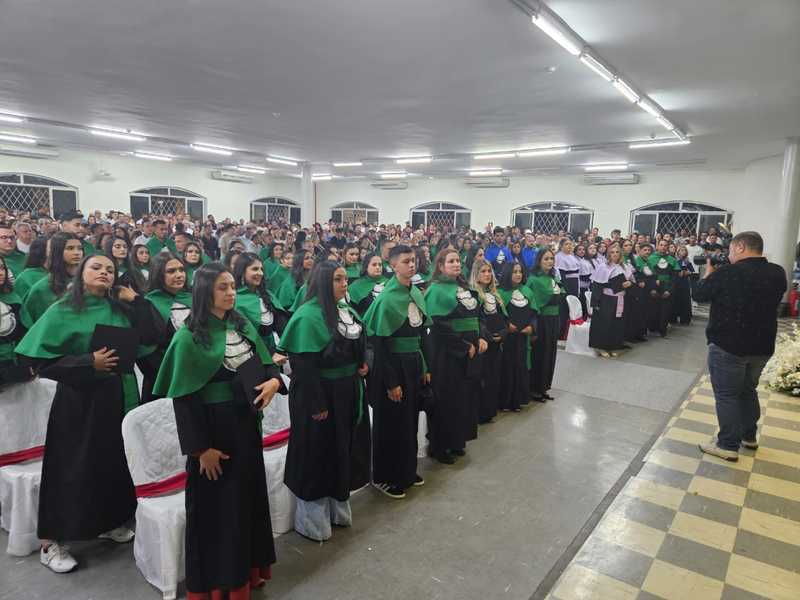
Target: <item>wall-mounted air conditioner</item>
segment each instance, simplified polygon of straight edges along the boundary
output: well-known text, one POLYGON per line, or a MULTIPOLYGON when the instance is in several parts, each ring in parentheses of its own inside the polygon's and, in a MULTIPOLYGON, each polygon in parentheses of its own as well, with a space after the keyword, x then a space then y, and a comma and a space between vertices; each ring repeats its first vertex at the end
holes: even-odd
POLYGON ((49 158, 56 158, 60 155, 58 151, 31 147, 25 147, 6 145, 0 145, 0 154, 44 159, 49 158))
POLYGON ((638 184, 640 178, 638 173, 603 173, 601 174, 588 174, 583 176, 584 183, 591 185, 623 185, 638 184))
POLYGON ((230 182, 245 183, 253 183, 253 177, 229 171, 219 170, 211 171, 211 178, 213 179, 230 182))
POLYGON ((408 188, 408 181, 373 181, 370 186, 383 190, 404 190, 408 188))
POLYGON ((464 183, 470 187, 483 188, 506 188, 510 186, 510 177, 494 176, 486 176, 484 177, 469 177, 464 179, 464 183))

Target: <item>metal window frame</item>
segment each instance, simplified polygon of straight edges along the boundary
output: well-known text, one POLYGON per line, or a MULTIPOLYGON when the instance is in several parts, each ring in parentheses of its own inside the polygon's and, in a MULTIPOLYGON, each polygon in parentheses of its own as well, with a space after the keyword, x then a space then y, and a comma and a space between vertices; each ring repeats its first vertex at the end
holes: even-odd
POLYGON ((347 201, 332 206, 330 210, 331 214, 331 220, 339 224, 344 224, 344 211, 348 210, 353 211, 359 211, 363 212, 363 222, 367 224, 373 223, 379 223, 380 211, 378 208, 373 205, 364 202, 354 201, 347 201), (341 217, 337 220, 334 215, 334 211, 339 211, 341 217), (369 217, 370 213, 375 213, 375 221, 371 221, 369 217))
POLYGON ((461 205, 451 202, 426 202, 409 209, 409 222, 413 222, 413 217, 414 213, 424 213, 424 227, 428 228, 428 212, 453 212, 453 221, 451 227, 456 228, 456 214, 468 214, 471 228, 471 218, 472 210, 461 205), (443 204, 450 204, 462 207, 459 209, 442 208, 443 204), (438 208, 417 208, 423 206, 428 207, 433 205, 438 205, 438 208))
MULTIPOLYGON (((589 215, 589 229, 592 229, 594 221, 595 211, 592 209, 584 207, 568 209, 553 208, 558 204, 571 204, 566 202, 559 202, 551 201, 549 202, 533 203, 521 206, 511 210, 511 218, 510 223, 515 224, 517 214, 531 214, 531 229, 533 230, 536 219, 536 213, 559 213, 568 215, 567 227, 567 231, 571 233, 572 223, 572 214, 589 215)), ((553 232, 545 232, 549 234, 553 232)))
POLYGON ((133 191, 129 192, 129 207, 132 215, 132 208, 130 204, 132 196, 147 197, 148 205, 148 209, 147 213, 153 215, 153 196, 180 199, 184 199, 184 212, 189 215, 188 201, 198 201, 202 202, 202 220, 204 220, 207 214, 207 198, 192 191, 187 189, 170 185, 155 185, 144 188, 139 191, 133 191), (148 190, 159 189, 164 189, 165 187, 168 191, 168 195, 152 193, 148 190), (194 195, 188 196, 173 193, 175 191, 179 192, 184 191, 194 195))
POLYGON ((285 213, 284 219, 288 224, 290 221, 292 207, 300 210, 302 219, 302 209, 299 203, 286 197, 276 196, 269 196, 255 199, 249 202, 250 209, 249 213, 251 222, 255 220, 254 213, 254 206, 263 206, 265 210, 265 222, 269 222, 269 207, 284 207, 285 213))
POLYGON ((695 236, 700 234, 700 223, 703 216, 717 216, 721 222, 727 225, 731 222, 735 212, 717 207, 713 207, 719 209, 714 211, 708 210, 684 210, 684 204, 697 204, 711 206, 702 202, 690 201, 669 201, 655 203, 638 208, 630 211, 629 220, 629 231, 634 231, 635 219, 637 215, 655 215, 656 217, 654 232, 649 235, 655 235, 659 230, 661 215, 678 212, 688 214, 697 214, 697 224, 694 232, 695 236), (654 210, 649 210, 650 207, 667 203, 677 203, 679 207, 677 211, 672 210, 668 211, 654 210))
POLYGON ((62 184, 58 186, 52 185, 31 184, 25 183, 0 182, 0 185, 5 186, 25 188, 44 188, 48 189, 48 193, 49 213, 53 218, 57 218, 57 215, 53 215, 53 190, 64 191, 70 191, 75 193, 76 201, 76 210, 80 208, 80 196, 79 189, 64 182, 45 175, 18 171, 2 171, 0 176, 11 175, 16 175, 20 176, 20 180, 24 181, 25 176, 40 177, 50 179, 55 182, 62 184))

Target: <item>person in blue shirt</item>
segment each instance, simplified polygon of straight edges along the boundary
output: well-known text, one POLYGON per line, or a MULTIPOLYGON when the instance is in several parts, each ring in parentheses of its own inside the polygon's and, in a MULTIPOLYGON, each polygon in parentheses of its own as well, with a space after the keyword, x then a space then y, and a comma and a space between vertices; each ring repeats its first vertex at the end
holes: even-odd
POLYGON ((535 238, 530 231, 526 231, 525 236, 525 244, 522 250, 522 257, 526 273, 530 272, 534 264, 540 248, 537 248, 535 238))
POLYGON ((504 264, 512 259, 512 255, 510 249, 505 243, 505 232, 504 228, 498 226, 493 229, 493 242, 489 244, 485 250, 484 256, 485 260, 491 264, 496 275, 500 273, 504 264))

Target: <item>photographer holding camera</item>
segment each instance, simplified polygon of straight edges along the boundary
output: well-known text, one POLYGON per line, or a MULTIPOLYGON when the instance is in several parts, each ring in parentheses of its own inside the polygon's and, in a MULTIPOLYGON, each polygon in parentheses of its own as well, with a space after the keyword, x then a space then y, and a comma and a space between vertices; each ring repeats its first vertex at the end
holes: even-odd
POLYGON ((703 452, 734 462, 738 460, 739 445, 752 450, 757 449, 756 424, 760 417, 760 407, 756 388, 763 368, 774 351, 777 328, 777 309, 787 286, 786 273, 780 265, 769 263, 763 255, 763 240, 759 232, 749 231, 737 234, 730 241, 728 257, 730 264, 720 265, 709 257, 703 278, 698 282, 695 292, 695 300, 711 303, 709 323, 706 332, 709 347, 708 366, 715 399, 719 428, 717 439, 698 446, 703 452))

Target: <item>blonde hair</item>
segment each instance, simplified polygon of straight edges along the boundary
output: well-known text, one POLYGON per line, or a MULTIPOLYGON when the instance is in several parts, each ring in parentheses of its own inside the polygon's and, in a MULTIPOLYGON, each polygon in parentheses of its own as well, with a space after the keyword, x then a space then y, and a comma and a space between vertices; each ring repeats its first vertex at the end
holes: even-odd
POLYGON ((473 263, 472 269, 470 274, 469 281, 470 288, 476 291, 478 294, 482 303, 485 301, 485 292, 487 291, 493 294, 497 300, 499 304, 503 305, 503 301, 497 291, 496 284, 496 278, 489 262, 481 258, 476 258, 473 263), (481 270, 485 266, 489 267, 492 274, 492 280, 484 289, 483 285, 478 283, 478 277, 481 270))

